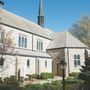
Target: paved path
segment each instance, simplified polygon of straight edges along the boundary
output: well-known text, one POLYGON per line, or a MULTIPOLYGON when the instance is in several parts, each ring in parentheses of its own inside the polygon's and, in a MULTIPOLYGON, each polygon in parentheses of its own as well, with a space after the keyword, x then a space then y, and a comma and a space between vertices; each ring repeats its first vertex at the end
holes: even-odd
POLYGON ((59 77, 55 77, 52 79, 42 80, 38 79, 34 79, 29 81, 23 81, 25 82, 21 83, 21 86, 24 86, 28 84, 35 84, 39 83, 40 84, 47 83, 51 83, 52 81, 61 80, 63 78, 59 77))

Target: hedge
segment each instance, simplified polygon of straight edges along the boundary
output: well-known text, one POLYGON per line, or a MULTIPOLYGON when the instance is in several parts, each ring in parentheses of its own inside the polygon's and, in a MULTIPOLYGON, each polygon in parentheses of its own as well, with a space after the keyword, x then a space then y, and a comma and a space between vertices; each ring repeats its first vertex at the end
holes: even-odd
POLYGON ((41 73, 39 76, 40 79, 44 79, 53 78, 54 76, 54 74, 53 73, 49 73, 45 72, 47 73, 41 73))
POLYGON ((60 81, 54 81, 51 83, 45 83, 41 85, 42 84, 30 84, 32 85, 28 84, 30 85, 26 85, 25 90, 60 90, 62 85, 61 85, 60 81))

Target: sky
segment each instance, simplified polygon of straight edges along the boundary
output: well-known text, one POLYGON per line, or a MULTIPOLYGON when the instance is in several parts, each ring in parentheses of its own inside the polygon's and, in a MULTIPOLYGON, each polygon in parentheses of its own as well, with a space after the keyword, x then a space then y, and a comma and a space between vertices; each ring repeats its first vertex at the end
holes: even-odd
MULTIPOLYGON (((52 30, 52 31, 57 32, 66 31, 70 28, 71 28, 74 23, 79 20, 82 16, 86 15, 90 15, 90 0, 43 0, 43 5, 45 20, 45 27, 52 30)), ((13 13, 18 15, 19 16, 23 17, 33 22, 37 23, 37 19, 39 7, 39 0, 3 0, 4 2, 5 3, 3 8, 13 13)))

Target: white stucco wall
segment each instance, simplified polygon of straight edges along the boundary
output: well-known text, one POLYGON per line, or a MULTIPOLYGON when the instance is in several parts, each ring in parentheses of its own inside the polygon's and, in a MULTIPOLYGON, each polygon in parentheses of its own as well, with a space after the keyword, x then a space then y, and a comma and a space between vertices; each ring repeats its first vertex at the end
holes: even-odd
POLYGON ((73 72, 80 72, 81 65, 84 65, 85 58, 85 54, 84 56, 85 49, 69 49, 69 63, 70 73, 73 72), (80 66, 76 67, 74 65, 74 57, 75 53, 76 55, 80 55, 80 66))
POLYGON ((35 74, 37 72, 36 69, 37 71, 36 67, 37 69, 36 62, 37 58, 38 58, 40 63, 39 64, 39 73, 46 72, 50 72, 51 74, 52 70, 52 59, 48 59, 51 57, 48 57, 48 55, 44 55, 44 53, 46 54, 45 51, 46 53, 46 48, 50 42, 51 41, 47 39, 39 36, 33 35, 29 33, 25 32, 22 31, 11 27, 5 26, 3 24, 3 27, 5 30, 7 32, 11 30, 12 32, 12 36, 9 37, 12 37, 16 45, 15 47, 19 49, 16 50, 18 50, 17 52, 17 56, 11 56, 10 54, 10 56, 8 55, 4 57, 7 58, 7 60, 5 60, 4 65, 4 66, 8 68, 5 68, 3 71, 2 68, 0 68, 0 77, 10 77, 11 75, 15 75, 15 68, 16 70, 15 66, 16 62, 16 57, 17 57, 17 74, 19 69, 20 69, 20 76, 22 77, 26 77, 24 78, 28 77, 25 75, 30 74, 35 74), (30 55, 29 57, 29 53, 28 55, 24 54, 26 55, 20 55, 22 54, 19 55, 20 50, 24 50, 23 49, 25 50, 24 53, 28 53, 26 52, 28 50, 36 53, 37 52, 37 39, 39 39, 43 40, 43 51, 41 52, 38 51, 38 53, 42 53, 43 53, 40 58, 40 54, 39 55, 39 59, 38 56, 36 56, 30 55), (19 35, 23 35, 27 36, 27 48, 18 47, 18 37, 19 35), (30 61, 30 67, 27 67, 27 62, 28 58, 30 61), (47 60, 47 67, 45 67, 45 60, 47 60), (10 60, 8 60, 9 57, 10 60), (2 70, 2 74, 1 71, 1 69, 2 70), (33 38, 33 42, 32 40, 33 38))
POLYGON ((46 52, 46 49, 49 44, 49 43, 52 41, 45 38, 39 36, 33 35, 33 50, 37 51, 37 39, 39 39, 43 41, 43 51, 41 52, 46 52))
MULTIPOLYGON (((32 34, 26 32, 23 32, 23 31, 10 27, 6 26, 3 25, 3 29, 5 29, 5 32, 8 33, 9 31, 12 31, 12 34, 11 35, 12 35, 12 37, 15 44, 16 44, 15 47, 18 47, 18 37, 19 37, 19 35, 22 35, 27 37, 27 48, 25 48, 26 49, 32 50, 32 34)), ((22 47, 19 47, 19 48, 22 48, 22 47)), ((11 36, 10 36, 11 37, 11 36)), ((24 49, 24 48, 23 49, 24 49)))
MULTIPOLYGON (((67 63, 67 66, 65 72, 66 72, 66 77, 68 77, 70 73, 72 73, 72 72, 80 72, 80 69, 81 69, 81 65, 84 65, 84 61, 85 61, 85 55, 84 55, 85 49, 82 48, 64 48, 64 50, 65 52, 64 53, 65 53, 65 61, 67 63), (76 67, 74 66, 74 56, 76 54, 76 55, 80 55, 80 66, 78 66, 76 67)), ((55 61, 53 61, 53 71, 55 75, 57 75, 57 62, 61 62, 59 61, 60 59, 56 62, 55 61)), ((62 59, 61 59, 62 60, 62 59)))
POLYGON ((0 77, 6 78, 4 77, 10 77, 11 75, 15 75, 15 57, 13 56, 5 55, 3 56, 4 60, 4 65, 1 67, 0 65, 0 77))
POLYGON ((54 61, 53 60, 52 67, 52 72, 55 73, 53 74, 57 76, 57 63, 54 61))
POLYGON ((52 73, 52 59, 42 58, 38 58, 39 62, 39 74, 43 72, 48 72, 52 73), (47 67, 45 67, 45 60, 47 60, 47 67))
POLYGON ((26 77, 27 74, 35 74, 35 58, 31 57, 19 56, 17 56, 18 60, 18 71, 20 68, 21 74, 21 76, 26 77), (28 68, 27 65, 27 60, 31 61, 30 62, 30 66, 28 68))
POLYGON ((88 57, 90 57, 90 49, 87 49, 88 53, 88 57))
MULTIPOLYGON (((37 51, 37 39, 39 39, 43 41, 43 52, 46 52, 46 49, 47 47, 51 41, 51 40, 38 36, 30 34, 31 33, 24 32, 20 30, 10 27, 3 25, 3 29, 7 32, 12 31, 12 35, 11 33, 14 43, 15 42, 16 45, 14 46, 22 49, 27 49, 32 50, 32 49, 36 51, 37 51), (19 35, 23 35, 27 37, 27 48, 18 47, 18 39, 19 35), (32 40, 33 38, 33 42, 32 40)), ((11 37, 11 36, 10 35, 10 37, 11 37)))

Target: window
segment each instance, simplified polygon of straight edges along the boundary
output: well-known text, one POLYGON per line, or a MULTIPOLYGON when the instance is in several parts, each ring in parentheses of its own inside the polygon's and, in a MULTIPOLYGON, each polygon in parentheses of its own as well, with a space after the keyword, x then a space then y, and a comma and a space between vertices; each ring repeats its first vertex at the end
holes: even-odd
POLYGON ((0 43, 3 43, 4 39, 4 32, 2 31, 0 31, 0 43))
POLYGON ((23 48, 25 43, 24 42, 24 37, 22 37, 22 46, 23 48))
POLYGON ((80 66, 80 55, 74 55, 74 65, 75 67, 80 66))
POLYGON ((43 41, 39 39, 37 39, 37 50, 42 51, 43 49, 43 41))
POLYGON ((45 60, 45 67, 47 67, 47 60, 45 60))
POLYGON ((20 35, 18 39, 18 46, 20 47, 27 48, 27 37, 23 35, 20 35))
POLYGON ((3 66, 4 64, 4 58, 1 57, 0 60, 0 66, 3 66))
POLYGON ((31 67, 30 66, 30 60, 28 58, 27 63, 27 68, 31 67))
POLYGON ((27 45, 27 38, 25 38, 25 46, 24 46, 26 49, 27 45))
POLYGON ((1 30, 0 33, 0 44, 1 42, 1 38, 2 40, 1 35, 1 30))
POLYGON ((18 46, 21 47, 21 36, 19 36, 18 42, 18 46))

